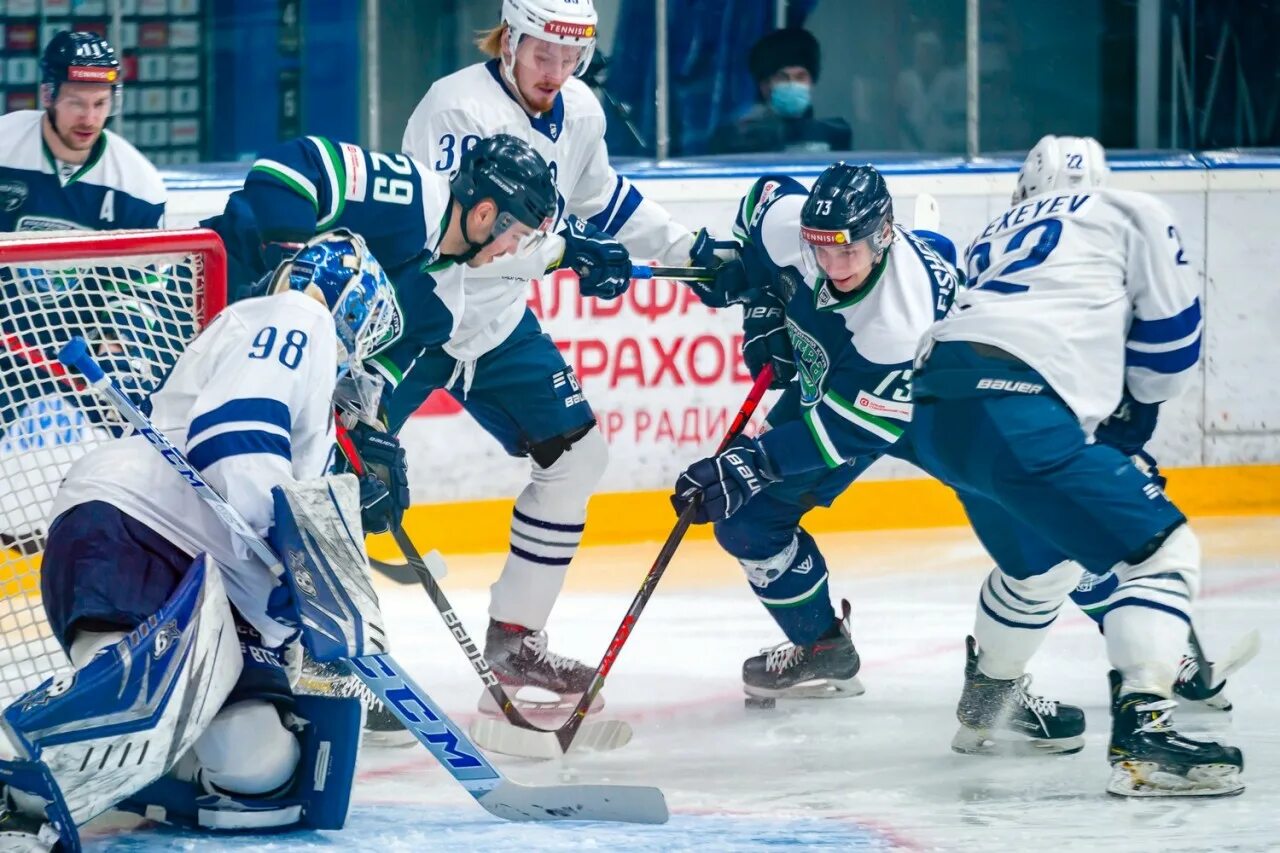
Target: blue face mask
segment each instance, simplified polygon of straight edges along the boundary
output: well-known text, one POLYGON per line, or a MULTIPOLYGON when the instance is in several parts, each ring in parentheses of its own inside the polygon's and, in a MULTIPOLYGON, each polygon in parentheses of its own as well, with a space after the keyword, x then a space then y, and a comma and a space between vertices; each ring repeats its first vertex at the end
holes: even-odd
POLYGON ((803 115, 809 108, 811 104, 811 86, 805 83, 794 81, 783 81, 773 85, 770 95, 770 102, 773 109, 779 114, 785 117, 794 118, 803 115))

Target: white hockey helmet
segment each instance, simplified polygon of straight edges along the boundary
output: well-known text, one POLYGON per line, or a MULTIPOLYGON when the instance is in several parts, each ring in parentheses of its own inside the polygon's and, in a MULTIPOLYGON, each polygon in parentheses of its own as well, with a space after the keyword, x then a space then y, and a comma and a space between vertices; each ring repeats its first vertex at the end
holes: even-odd
POLYGON ((509 28, 511 35, 510 45, 513 55, 521 38, 526 36, 554 43, 580 47, 581 53, 574 73, 579 76, 585 72, 590 63, 595 49, 598 19, 593 0, 503 0, 502 20, 509 28))
POLYGON ((1020 170, 1012 202, 1016 204, 1029 197, 1049 191, 1100 186, 1104 185, 1109 177, 1105 151, 1095 138, 1087 137, 1045 135, 1029 152, 1020 170))

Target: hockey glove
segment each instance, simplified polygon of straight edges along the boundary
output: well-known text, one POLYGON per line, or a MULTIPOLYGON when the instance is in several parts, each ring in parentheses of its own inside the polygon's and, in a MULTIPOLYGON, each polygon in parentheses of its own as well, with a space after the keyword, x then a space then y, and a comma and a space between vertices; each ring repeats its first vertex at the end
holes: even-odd
POLYGON ((614 299, 624 294, 630 285, 631 277, 631 258, 624 246, 601 230, 574 215, 566 217, 566 227, 561 235, 565 242, 565 250, 559 266, 573 269, 579 277, 579 290, 582 296, 592 296, 607 300, 614 299))
POLYGON ((796 374, 793 349, 786 323, 785 307, 780 297, 770 292, 757 292, 753 301, 743 306, 743 356, 752 377, 756 379, 766 364, 772 364, 774 378, 770 387, 776 389, 785 388, 796 374))
POLYGON ((1159 403, 1140 403, 1125 389, 1120 405, 1108 418, 1100 423, 1095 432, 1095 441, 1115 448, 1128 457, 1141 453, 1144 446, 1150 441, 1157 423, 1159 403))
POLYGON ((349 433, 364 466, 365 473, 360 479, 360 495, 362 522, 366 533, 382 533, 401 523, 404 512, 410 502, 406 455, 396 436, 359 423, 349 433))
POLYGON ((693 463, 678 479, 671 500, 676 513, 682 513, 691 502, 697 501, 693 516, 693 523, 719 522, 731 516, 767 485, 778 480, 764 450, 756 439, 740 436, 722 453, 693 463))
POLYGON ((691 281, 685 283, 699 298, 704 305, 714 308, 721 308, 744 303, 753 287, 750 277, 750 272, 740 252, 742 247, 735 241, 716 241, 707 229, 703 228, 696 234, 694 243, 690 251, 690 265, 714 269, 716 278, 712 281, 691 281))

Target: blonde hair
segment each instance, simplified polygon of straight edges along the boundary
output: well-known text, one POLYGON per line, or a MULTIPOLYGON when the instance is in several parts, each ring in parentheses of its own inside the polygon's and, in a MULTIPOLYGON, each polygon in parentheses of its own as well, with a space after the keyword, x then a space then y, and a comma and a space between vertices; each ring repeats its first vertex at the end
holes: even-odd
POLYGON ((485 54, 494 58, 500 58, 502 53, 502 38, 507 29, 507 24, 503 22, 489 29, 478 32, 475 41, 476 46, 485 54))

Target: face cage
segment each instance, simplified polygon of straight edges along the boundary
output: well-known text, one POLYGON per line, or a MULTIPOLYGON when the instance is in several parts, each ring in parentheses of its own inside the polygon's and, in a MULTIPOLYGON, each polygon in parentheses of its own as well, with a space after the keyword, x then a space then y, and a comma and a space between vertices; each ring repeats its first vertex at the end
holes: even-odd
POLYGON ((394 325, 398 308, 389 285, 378 285, 375 297, 371 304, 365 301, 364 277, 370 274, 366 271, 352 281, 340 297, 341 311, 335 311, 335 327, 338 333, 338 380, 334 397, 335 404, 370 425, 377 424, 377 409, 382 393, 383 381, 364 366, 366 359, 381 346, 394 325))

